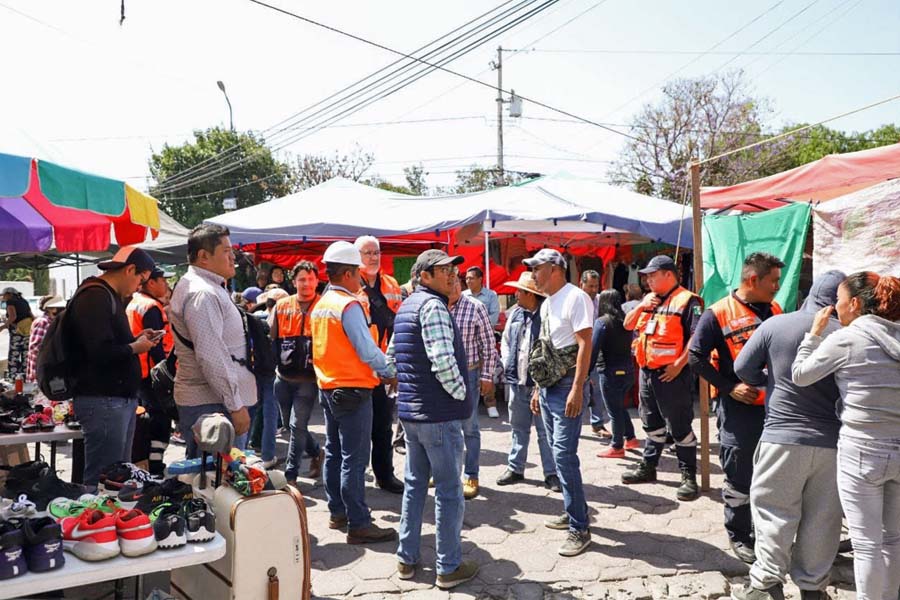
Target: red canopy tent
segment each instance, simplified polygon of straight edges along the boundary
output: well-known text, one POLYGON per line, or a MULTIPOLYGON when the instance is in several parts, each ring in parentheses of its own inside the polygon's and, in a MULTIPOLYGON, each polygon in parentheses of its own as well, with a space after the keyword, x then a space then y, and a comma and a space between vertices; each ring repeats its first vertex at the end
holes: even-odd
POLYGON ((895 177, 900 177, 900 143, 868 150, 843 154, 829 155, 811 163, 774 175, 726 187, 704 188, 701 192, 701 209, 737 209, 746 212, 754 212, 776 208, 784 204, 783 199, 822 201, 832 199, 895 177))

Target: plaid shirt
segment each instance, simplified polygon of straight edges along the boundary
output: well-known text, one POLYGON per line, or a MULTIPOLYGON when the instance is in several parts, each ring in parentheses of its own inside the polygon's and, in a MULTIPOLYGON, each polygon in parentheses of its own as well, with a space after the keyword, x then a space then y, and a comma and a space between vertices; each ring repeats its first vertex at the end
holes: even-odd
POLYGON ((481 367, 481 379, 485 381, 492 381, 494 373, 497 367, 497 356, 492 328, 486 307, 483 303, 463 294, 459 299, 450 309, 450 313, 460 330, 470 369, 477 366, 481 367))
POLYGON ((36 363, 38 354, 44 338, 52 320, 49 315, 45 313, 35 320, 32 325, 30 334, 27 358, 26 380, 32 382, 36 380, 36 363))

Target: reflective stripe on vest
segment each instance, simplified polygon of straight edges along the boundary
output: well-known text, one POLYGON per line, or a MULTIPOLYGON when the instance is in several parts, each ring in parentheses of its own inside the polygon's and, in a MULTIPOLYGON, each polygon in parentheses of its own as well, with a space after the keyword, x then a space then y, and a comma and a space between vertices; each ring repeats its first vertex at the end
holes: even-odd
MULTIPOLYGON (((163 323, 164 335, 160 343, 167 357, 173 347, 174 342, 166 311, 161 302, 141 292, 137 292, 132 297, 131 301, 126 308, 126 314, 132 333, 136 338, 145 328, 143 321, 144 315, 154 307, 159 309, 163 323)), ((149 377, 151 357, 148 351, 138 355, 143 379, 149 377)))
POLYGON ((296 294, 277 301, 275 309, 275 316, 277 323, 277 338, 283 338, 298 337, 302 336, 311 337, 312 333, 310 316, 321 296, 316 295, 310 304, 306 312, 303 312, 300 301, 296 294))
MULTIPOLYGON (((714 304, 710 308, 716 318, 729 351, 734 362, 747 342, 762 322, 758 315, 742 302, 735 298, 732 293, 714 304)), ((754 404, 764 406, 766 394, 765 389, 760 389, 754 404)), ((719 358, 718 353, 715 349, 710 355, 710 362, 717 370, 719 366, 719 358)), ((773 317, 783 312, 778 302, 772 302, 771 307, 773 317)), ((711 385, 711 396, 716 397, 720 394, 717 388, 711 385)))
POLYGON ((402 302, 401 288, 394 277, 381 273, 381 292, 385 298, 389 309, 395 313, 399 310, 399 307, 402 302))
POLYGON ((640 366, 651 369, 658 369, 674 363, 684 351, 684 334, 681 319, 691 300, 700 297, 679 285, 669 295, 665 301, 654 310, 641 312, 635 327, 638 336, 633 343, 635 359, 640 366), (652 334, 647 334, 647 325, 652 319, 656 320, 655 329, 652 334))
POLYGON ((311 313, 311 329, 313 340, 313 363, 319 387, 323 389, 334 389, 340 387, 356 387, 372 389, 378 385, 380 380, 370 367, 360 359, 343 329, 342 316, 345 310, 353 303, 361 304, 356 297, 340 290, 329 290, 320 299, 311 313))

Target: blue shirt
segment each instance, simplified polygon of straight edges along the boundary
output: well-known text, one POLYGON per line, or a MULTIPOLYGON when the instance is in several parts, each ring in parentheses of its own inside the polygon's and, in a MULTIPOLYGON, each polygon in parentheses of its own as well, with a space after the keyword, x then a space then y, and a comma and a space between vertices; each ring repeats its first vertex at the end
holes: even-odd
POLYGON ((492 326, 496 326, 499 320, 500 308, 498 296, 495 292, 485 287, 483 287, 476 295, 467 289, 462 292, 462 294, 478 300, 484 304, 488 311, 488 315, 492 326))

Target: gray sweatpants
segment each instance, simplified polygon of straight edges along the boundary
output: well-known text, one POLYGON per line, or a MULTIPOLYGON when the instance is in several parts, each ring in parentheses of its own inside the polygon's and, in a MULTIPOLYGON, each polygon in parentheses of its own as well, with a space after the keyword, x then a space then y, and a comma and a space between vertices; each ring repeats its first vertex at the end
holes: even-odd
POLYGON ((836 449, 760 442, 754 458, 754 473, 750 494, 751 507, 756 539, 755 550, 757 558, 750 571, 750 580, 753 588, 762 589, 785 583, 787 573, 801 590, 823 590, 828 583, 828 576, 837 552, 841 532, 842 512, 837 489, 836 449))

